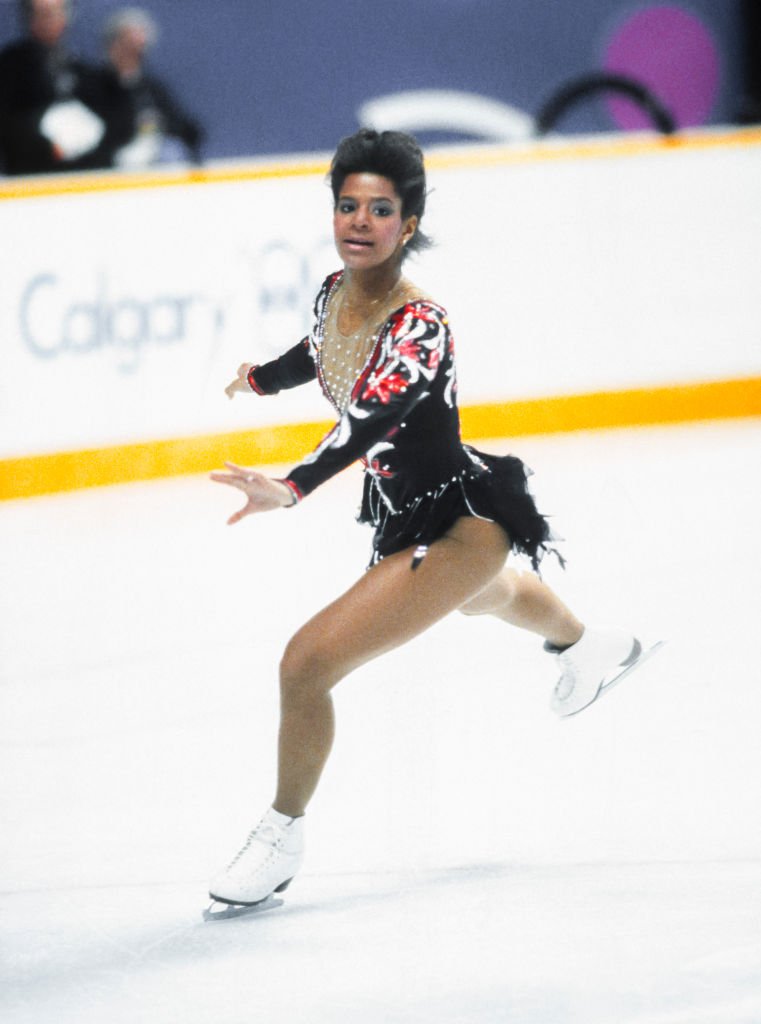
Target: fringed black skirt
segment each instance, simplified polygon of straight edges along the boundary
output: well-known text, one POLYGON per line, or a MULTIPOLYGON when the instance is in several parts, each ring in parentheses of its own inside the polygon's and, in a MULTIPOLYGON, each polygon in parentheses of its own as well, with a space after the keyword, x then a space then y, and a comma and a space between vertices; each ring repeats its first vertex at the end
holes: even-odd
POLYGON ((370 474, 366 475, 359 521, 375 527, 371 565, 396 552, 415 547, 411 568, 417 568, 432 543, 447 532, 458 518, 471 516, 496 522, 506 531, 513 551, 528 557, 534 570, 538 571, 541 560, 549 552, 553 552, 563 565, 563 559, 551 544, 555 539, 546 518, 539 512, 528 486, 531 471, 515 456, 495 456, 464 445, 470 464, 457 475, 439 487, 395 510, 390 509, 378 491, 378 487, 370 474))

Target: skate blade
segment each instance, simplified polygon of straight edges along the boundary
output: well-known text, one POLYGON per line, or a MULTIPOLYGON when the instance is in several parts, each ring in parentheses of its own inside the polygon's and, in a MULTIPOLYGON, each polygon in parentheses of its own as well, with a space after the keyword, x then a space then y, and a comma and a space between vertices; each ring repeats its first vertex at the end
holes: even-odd
POLYGON ((230 904, 215 900, 203 912, 202 918, 205 922, 218 921, 258 914, 283 906, 284 900, 269 896, 256 904, 230 904))
POLYGON ((622 671, 615 676, 608 682, 601 686, 594 699, 587 704, 575 711, 563 716, 567 718, 573 717, 592 706, 627 677, 632 672, 639 667, 654 654, 664 646, 666 642, 665 640, 659 640, 647 647, 642 649, 636 660, 622 669, 622 671))

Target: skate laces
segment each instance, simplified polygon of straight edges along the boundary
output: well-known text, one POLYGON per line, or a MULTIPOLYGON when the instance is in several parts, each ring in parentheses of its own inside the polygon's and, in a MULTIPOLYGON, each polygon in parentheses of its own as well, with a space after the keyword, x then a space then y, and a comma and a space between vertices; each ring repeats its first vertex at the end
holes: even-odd
POLYGON ((281 827, 272 822, 262 821, 250 832, 244 845, 230 863, 229 868, 231 868, 250 850, 254 842, 258 842, 265 846, 276 848, 282 842, 283 836, 283 831, 281 827))

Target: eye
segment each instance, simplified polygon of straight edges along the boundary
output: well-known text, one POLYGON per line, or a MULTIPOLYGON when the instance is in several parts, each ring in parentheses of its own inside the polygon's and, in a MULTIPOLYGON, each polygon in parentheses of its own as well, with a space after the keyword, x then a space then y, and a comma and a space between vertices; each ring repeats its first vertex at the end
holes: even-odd
POLYGON ((376 204, 373 208, 373 213, 378 216, 383 217, 387 217, 393 215, 393 209, 390 205, 383 203, 385 204, 376 204))
POLYGON ((337 208, 340 213, 347 214, 352 212, 356 209, 356 205, 354 201, 346 199, 339 200, 337 208))

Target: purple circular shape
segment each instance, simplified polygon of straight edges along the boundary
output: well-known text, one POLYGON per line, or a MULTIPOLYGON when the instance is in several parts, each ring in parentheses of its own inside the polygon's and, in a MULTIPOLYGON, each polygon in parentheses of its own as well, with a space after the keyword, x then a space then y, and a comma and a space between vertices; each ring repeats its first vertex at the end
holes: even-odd
MULTIPOLYGON (((640 10, 624 22, 613 34, 605 50, 604 67, 606 71, 631 77, 649 89, 671 113, 679 127, 705 124, 717 98, 720 76, 720 57, 716 43, 710 31, 698 17, 675 4, 658 4, 640 10)), ((625 97, 611 96, 607 101, 608 108, 616 124, 625 130, 638 130, 652 127, 652 122, 643 109, 625 97)))

